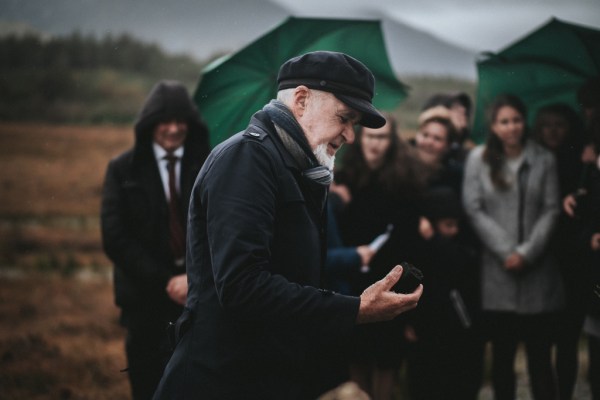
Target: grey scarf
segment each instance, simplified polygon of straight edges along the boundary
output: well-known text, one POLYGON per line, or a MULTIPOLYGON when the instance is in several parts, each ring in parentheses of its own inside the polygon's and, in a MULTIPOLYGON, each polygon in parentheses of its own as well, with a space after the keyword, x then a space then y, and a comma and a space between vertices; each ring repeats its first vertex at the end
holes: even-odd
POLYGON ((323 186, 329 186, 333 180, 333 173, 326 167, 319 164, 307 141, 303 130, 296 120, 289 109, 281 102, 277 100, 273 100, 262 108, 274 123, 276 131, 286 149, 291 155, 297 163, 302 172, 303 176, 323 186))

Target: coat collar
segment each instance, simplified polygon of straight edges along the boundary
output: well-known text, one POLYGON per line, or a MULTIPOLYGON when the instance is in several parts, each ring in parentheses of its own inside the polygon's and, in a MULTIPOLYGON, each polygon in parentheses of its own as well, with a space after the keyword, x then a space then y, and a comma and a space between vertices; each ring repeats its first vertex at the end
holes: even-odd
POLYGON ((300 169, 292 155, 286 150, 281 140, 276 132, 274 124, 264 111, 258 111, 252 118, 247 131, 254 128, 260 130, 273 141, 277 150, 281 156, 284 163, 288 169, 291 169, 299 172, 300 169))

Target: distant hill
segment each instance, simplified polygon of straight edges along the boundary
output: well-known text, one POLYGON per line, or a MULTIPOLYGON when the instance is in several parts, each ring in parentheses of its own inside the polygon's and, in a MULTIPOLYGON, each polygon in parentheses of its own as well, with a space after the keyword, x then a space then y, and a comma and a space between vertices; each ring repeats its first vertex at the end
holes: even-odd
POLYGON ((196 86, 202 65, 190 56, 166 54, 158 45, 141 41, 128 34, 116 36, 105 36, 100 39, 90 35, 84 36, 76 32, 69 35, 44 38, 26 31, 21 34, 8 35, 0 37, 0 121, 24 120, 68 123, 131 122, 145 96, 158 79, 175 79, 181 81, 191 90, 196 86))
POLYGON ((102 36, 108 33, 115 35, 127 32, 142 40, 159 43, 167 51, 178 53, 187 52, 200 59, 208 58, 214 53, 233 50, 272 27, 289 15, 288 11, 265 0, 246 0, 242 1, 220 0, 202 0, 198 1, 174 0, 167 2, 163 0, 90 0, 84 1, 62 0, 0 0, 0 19, 6 21, 17 21, 24 22, 43 32, 63 35, 78 30, 83 33, 92 33, 102 36))
MULTIPOLYGON (((242 1, 218 0, 187 1, 183 0, 166 2, 162 0, 89 0, 85 1, 57 0, 50 2, 43 0, 0 0, 0 18, 5 26, 16 23, 25 24, 46 33, 64 35, 78 29, 82 34, 93 33, 100 36, 108 34, 117 35, 123 32, 128 32, 141 39, 159 44, 167 51, 173 53, 188 53, 200 60, 208 59, 215 54, 236 50, 255 39, 278 24, 291 14, 288 10, 268 0, 246 0, 242 1)), ((475 80, 475 53, 450 44, 441 39, 397 21, 381 17, 390 58, 394 68, 400 77, 407 75, 445 75, 464 79, 475 80)), ((364 14, 355 17, 365 18, 364 14)), ((373 14, 366 18, 374 18, 373 14)))

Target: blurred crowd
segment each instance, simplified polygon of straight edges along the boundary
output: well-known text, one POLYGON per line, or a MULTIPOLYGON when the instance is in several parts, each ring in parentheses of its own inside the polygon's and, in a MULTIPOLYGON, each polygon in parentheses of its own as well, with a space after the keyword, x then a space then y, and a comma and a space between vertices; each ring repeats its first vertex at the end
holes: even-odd
POLYGON ((387 124, 379 129, 362 128, 338 160, 329 196, 326 283, 329 289, 355 296, 388 273, 390 266, 406 260, 419 268, 424 276, 424 292, 417 308, 391 321, 357 326, 350 351, 340 362, 348 366, 347 376, 374 399, 391 399, 401 368, 405 373, 411 399, 477 399, 483 376, 486 344, 490 343, 492 385, 496 399, 515 399, 515 358, 519 344, 524 345, 531 392, 535 399, 572 399, 579 367, 578 348, 582 334, 587 335, 589 356, 589 380, 594 400, 600 397, 600 254, 600 80, 594 78, 578 90, 579 110, 564 104, 549 104, 536 111, 531 127, 523 100, 509 94, 498 96, 488 108, 486 142, 476 146, 470 132, 472 101, 465 93, 440 93, 430 98, 422 107, 415 137, 405 141, 399 133, 394 117, 386 114, 387 124))
POLYGON ((488 106, 485 142, 476 146, 470 127, 472 100, 464 93, 438 93, 423 104, 415 136, 406 140, 392 114, 381 114, 370 104, 375 80, 363 64, 342 53, 314 52, 288 60, 279 73, 278 97, 255 114, 248 128, 209 153, 208 132, 181 82, 159 81, 147 97, 134 128, 135 145, 109 162, 104 185, 101 217, 104 249, 115 265, 115 302, 121 309, 120 323, 126 328, 127 370, 134 399, 195 397, 220 398, 308 398, 346 381, 352 390, 376 400, 395 398, 401 370, 406 383, 401 389, 413 400, 477 400, 488 364, 495 400, 513 400, 516 394, 515 360, 520 345, 525 349, 530 390, 535 400, 572 399, 578 373, 581 336, 587 337, 589 385, 594 400, 600 400, 600 78, 590 80, 577 91, 578 110, 564 104, 546 104, 529 119, 524 100, 507 93, 499 96, 488 106), (424 285, 396 294, 401 261, 415 265, 424 285), (335 151, 348 141, 336 164, 335 151))

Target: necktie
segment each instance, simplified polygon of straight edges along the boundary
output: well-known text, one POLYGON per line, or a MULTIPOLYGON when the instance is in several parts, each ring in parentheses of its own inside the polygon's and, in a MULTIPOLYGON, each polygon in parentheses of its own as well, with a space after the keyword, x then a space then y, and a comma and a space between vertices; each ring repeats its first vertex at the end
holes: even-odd
POLYGON ((169 191, 170 195, 169 208, 169 243, 177 265, 183 265, 183 261, 185 253, 185 231, 179 199, 179 196, 176 189, 176 180, 175 167, 179 157, 169 154, 164 157, 168 161, 167 166, 169 177, 169 191))

